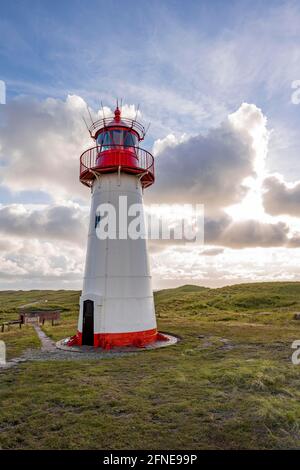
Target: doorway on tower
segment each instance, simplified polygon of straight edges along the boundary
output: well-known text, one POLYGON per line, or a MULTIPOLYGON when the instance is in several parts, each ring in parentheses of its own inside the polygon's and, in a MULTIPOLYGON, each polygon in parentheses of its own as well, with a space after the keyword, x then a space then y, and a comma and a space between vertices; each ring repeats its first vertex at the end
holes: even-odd
POLYGON ((83 322, 82 341, 82 345, 89 345, 93 346, 94 344, 94 302, 91 300, 85 300, 83 303, 83 322))

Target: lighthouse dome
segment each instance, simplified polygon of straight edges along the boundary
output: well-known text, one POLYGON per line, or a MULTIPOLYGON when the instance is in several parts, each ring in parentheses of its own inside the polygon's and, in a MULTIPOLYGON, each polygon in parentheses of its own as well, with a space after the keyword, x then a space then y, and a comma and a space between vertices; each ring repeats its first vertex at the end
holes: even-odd
POLYGON ((114 115, 109 117, 103 117, 103 118, 93 122, 89 129, 90 134, 93 139, 97 140, 99 134, 104 132, 113 128, 118 129, 122 129, 135 135, 137 139, 136 143, 144 139, 146 131, 143 125, 134 119, 123 117, 121 117, 121 111, 118 106, 117 106, 114 112, 114 115))
POLYGON ((121 112, 118 105, 114 112, 114 116, 108 121, 103 122, 104 126, 99 128, 95 135, 95 139, 97 143, 103 150, 117 146, 121 146, 124 148, 137 147, 139 140, 141 140, 139 133, 133 128, 133 121, 128 119, 124 120, 121 119, 121 112))
POLYGON ((93 122, 89 130, 91 136, 96 142, 96 146, 85 151, 80 158, 80 179, 82 183, 88 186, 92 186, 95 178, 95 174, 99 174, 121 172, 129 174, 138 175, 143 188, 150 186, 154 181, 154 160, 151 154, 139 146, 139 142, 144 139, 145 133, 144 127, 134 119, 121 117, 121 111, 117 105, 113 116, 105 117, 97 121, 93 122))

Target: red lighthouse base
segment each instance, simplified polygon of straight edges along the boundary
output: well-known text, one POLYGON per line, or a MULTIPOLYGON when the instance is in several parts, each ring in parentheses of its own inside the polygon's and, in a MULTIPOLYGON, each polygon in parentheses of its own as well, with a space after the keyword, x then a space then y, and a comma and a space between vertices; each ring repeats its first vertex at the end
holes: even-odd
MULTIPOLYGON (((163 334, 158 332, 156 328, 148 330, 136 332, 120 333, 98 333, 94 334, 94 347, 99 347, 103 349, 107 350, 111 349, 115 347, 120 347, 133 346, 142 348, 148 345, 157 341, 166 341, 169 339, 163 334)), ((77 334, 70 338, 68 342, 68 346, 82 346, 82 333, 78 331, 77 334)))

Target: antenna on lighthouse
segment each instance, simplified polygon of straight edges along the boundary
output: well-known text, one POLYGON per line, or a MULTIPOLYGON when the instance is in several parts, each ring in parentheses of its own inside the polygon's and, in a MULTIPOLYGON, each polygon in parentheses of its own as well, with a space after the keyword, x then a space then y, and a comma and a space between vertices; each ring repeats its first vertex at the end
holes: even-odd
POLYGON ((144 137, 145 137, 150 127, 151 123, 150 121, 144 133, 144 137))
POLYGON ((100 115, 101 105, 101 101, 99 101, 98 104, 99 108, 97 113, 98 117, 100 115))
POLYGON ((134 120, 136 121, 138 115, 140 104, 138 104, 136 112, 135 119, 134 120))
POLYGON ((92 126, 94 124, 90 111, 88 106, 86 103, 86 107, 91 121, 92 126))
POLYGON ((82 118, 84 122, 86 127, 90 134, 90 131, 86 121, 84 117, 82 115, 82 118))
POLYGON ((103 120, 105 120, 104 108, 103 105, 102 101, 100 102, 103 116, 103 120))

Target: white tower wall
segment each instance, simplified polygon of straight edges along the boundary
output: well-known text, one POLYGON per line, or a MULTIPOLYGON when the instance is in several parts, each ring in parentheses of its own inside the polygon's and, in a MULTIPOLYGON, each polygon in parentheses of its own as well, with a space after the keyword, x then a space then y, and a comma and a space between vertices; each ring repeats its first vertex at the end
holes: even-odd
POLYGON ((83 304, 84 300, 92 300, 94 304, 94 334, 101 333, 124 333, 137 332, 156 329, 156 322, 154 304, 146 239, 109 239, 101 240, 96 236, 95 222, 96 212, 99 205, 107 202, 114 206, 118 218, 119 210, 119 196, 127 196, 128 208, 132 204, 143 204, 142 187, 138 176, 121 173, 103 174, 93 183, 91 201, 90 220, 83 289, 80 301, 80 312, 78 326, 78 331, 82 333, 83 304))

